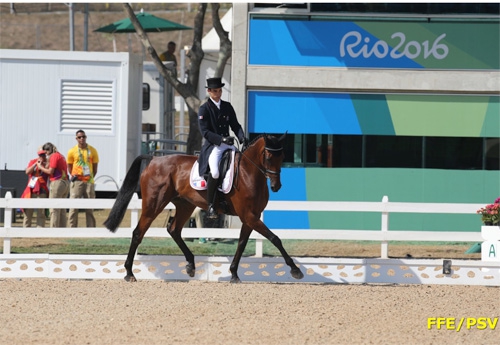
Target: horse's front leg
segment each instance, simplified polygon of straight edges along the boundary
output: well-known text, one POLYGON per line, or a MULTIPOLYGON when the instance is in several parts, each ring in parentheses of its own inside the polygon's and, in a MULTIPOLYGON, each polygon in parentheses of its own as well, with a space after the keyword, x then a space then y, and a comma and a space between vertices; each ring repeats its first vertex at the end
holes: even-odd
POLYGON ((288 254, 284 248, 281 241, 279 237, 274 234, 259 218, 253 224, 253 229, 262 235, 266 238, 279 250, 285 261, 287 265, 291 268, 290 272, 293 278, 298 279, 302 279, 304 276, 300 269, 296 266, 292 258, 288 254))
POLYGON ((240 233, 237 249, 232 262, 230 266, 231 278, 230 283, 240 283, 241 281, 237 273, 240 261, 243 253, 245 249, 250 235, 252 230, 250 226, 243 224, 240 233))

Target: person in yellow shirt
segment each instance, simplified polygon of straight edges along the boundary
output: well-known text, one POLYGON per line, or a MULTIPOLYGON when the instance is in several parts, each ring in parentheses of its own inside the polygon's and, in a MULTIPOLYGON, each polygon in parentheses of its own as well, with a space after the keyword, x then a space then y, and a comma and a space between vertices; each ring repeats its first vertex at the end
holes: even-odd
POLYGON ((174 76, 177 76, 177 59, 175 55, 176 46, 176 42, 170 41, 167 46, 167 50, 162 53, 159 55, 159 59, 164 62, 169 61, 173 62, 173 68, 174 76))
MULTIPOLYGON (((94 182, 98 169, 99 158, 97 150, 92 146, 86 143, 87 137, 84 131, 80 129, 76 133, 77 144, 68 151, 67 160, 68 170, 71 176, 70 179, 71 183, 70 188, 70 198, 95 198, 95 186, 94 182)), ((78 209, 70 209, 69 216, 69 227, 78 227, 78 209)), ((92 209, 86 209, 86 227, 96 227, 96 222, 92 209)))

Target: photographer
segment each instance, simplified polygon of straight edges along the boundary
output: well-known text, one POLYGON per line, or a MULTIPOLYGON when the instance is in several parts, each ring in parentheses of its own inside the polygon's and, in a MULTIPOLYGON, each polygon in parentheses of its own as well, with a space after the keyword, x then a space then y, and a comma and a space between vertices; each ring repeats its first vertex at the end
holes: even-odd
MULTIPOLYGON (((48 175, 42 172, 39 166, 46 167, 47 163, 46 154, 44 150, 40 149, 38 151, 38 157, 30 160, 25 171, 28 176, 28 184, 20 198, 48 198, 49 192, 47 183, 48 179, 48 175)), ((34 209, 23 209, 23 227, 31 227, 34 209)), ((37 209, 37 222, 36 220, 37 227, 45 227, 46 217, 44 209, 37 209)))

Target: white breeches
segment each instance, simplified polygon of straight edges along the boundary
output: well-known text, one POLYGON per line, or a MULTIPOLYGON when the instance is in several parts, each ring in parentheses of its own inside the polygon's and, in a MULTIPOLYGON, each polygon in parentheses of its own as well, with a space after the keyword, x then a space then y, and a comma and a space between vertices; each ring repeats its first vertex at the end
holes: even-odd
POLYGON ((218 179, 220 174, 219 169, 219 163, 221 159, 222 155, 225 150, 230 149, 235 150, 235 146, 231 145, 231 146, 224 143, 220 143, 222 144, 219 146, 214 146, 214 147, 208 159, 208 162, 211 174, 214 179, 218 179))

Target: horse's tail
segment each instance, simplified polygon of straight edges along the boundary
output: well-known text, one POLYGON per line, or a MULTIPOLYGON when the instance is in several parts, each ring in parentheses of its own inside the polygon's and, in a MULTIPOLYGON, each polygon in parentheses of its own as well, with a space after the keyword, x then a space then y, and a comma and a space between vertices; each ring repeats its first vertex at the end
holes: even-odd
POLYGON ((142 161, 147 160, 148 165, 153 156, 148 155, 139 155, 133 162, 127 173, 122 186, 119 191, 114 204, 107 219, 105 220, 104 224, 111 232, 115 232, 117 228, 123 220, 128 205, 137 187, 140 177, 142 161))

